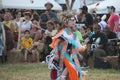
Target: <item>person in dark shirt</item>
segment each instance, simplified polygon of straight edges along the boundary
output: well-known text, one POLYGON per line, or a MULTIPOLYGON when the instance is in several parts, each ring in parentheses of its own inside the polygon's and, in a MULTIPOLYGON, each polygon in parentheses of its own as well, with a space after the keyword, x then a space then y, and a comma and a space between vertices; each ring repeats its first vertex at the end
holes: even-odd
POLYGON ((46 11, 40 15, 41 24, 41 28, 46 29, 47 27, 46 26, 46 22, 49 22, 47 21, 52 20, 54 22, 58 22, 58 19, 56 13, 51 11, 51 10, 53 6, 53 4, 49 2, 48 1, 45 5, 46 9, 46 11))
POLYGON ((106 56, 106 49, 108 41, 107 36, 103 33, 101 31, 100 25, 96 24, 93 26, 93 30, 95 34, 91 35, 93 36, 91 37, 89 42, 88 43, 88 54, 94 53, 93 54, 93 58, 97 57, 97 58, 101 57, 106 56))
POLYGON ((84 21, 87 27, 89 27, 92 31, 93 25, 93 19, 92 15, 88 13, 88 7, 86 6, 81 7, 83 8, 79 8, 81 9, 83 14, 85 14, 85 21, 84 21))
POLYGON ((113 39, 117 38, 117 37, 116 33, 115 33, 111 31, 109 26, 107 25, 104 30, 104 33, 107 35, 108 39, 113 39))
POLYGON ((116 50, 117 52, 116 48, 117 44, 117 37, 116 33, 111 31, 109 26, 107 25, 104 30, 104 32, 106 35, 108 39, 108 43, 107 47, 108 45, 107 50, 107 56, 112 56, 117 54, 116 50))

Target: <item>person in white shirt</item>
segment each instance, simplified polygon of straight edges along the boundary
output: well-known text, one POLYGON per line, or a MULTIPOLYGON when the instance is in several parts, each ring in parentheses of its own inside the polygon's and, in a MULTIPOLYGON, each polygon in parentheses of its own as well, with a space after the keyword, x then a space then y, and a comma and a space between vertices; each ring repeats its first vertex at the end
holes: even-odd
POLYGON ((14 21, 17 27, 20 27, 20 23, 22 19, 21 18, 21 12, 20 11, 16 11, 15 16, 16 17, 14 21))
POLYGON ((22 25, 22 32, 26 31, 24 30, 29 30, 30 29, 32 25, 31 18, 31 14, 29 12, 25 12, 25 16, 24 14, 25 20, 23 20, 22 25))
POLYGON ((101 31, 103 31, 107 25, 106 20, 105 22, 106 16, 107 15, 103 15, 101 18, 101 20, 98 24, 100 25, 101 29, 101 31))

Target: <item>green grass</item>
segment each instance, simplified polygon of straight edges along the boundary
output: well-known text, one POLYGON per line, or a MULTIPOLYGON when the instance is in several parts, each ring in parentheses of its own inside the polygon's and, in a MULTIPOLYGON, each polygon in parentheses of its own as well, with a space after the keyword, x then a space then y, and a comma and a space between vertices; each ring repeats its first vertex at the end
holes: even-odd
MULTIPOLYGON (((47 68, 47 64, 36 63, 36 64, 29 63, 29 64, 20 63, 18 64, 0 64, 0 80, 50 80, 49 77, 49 69, 47 68)), ((86 80, 120 80, 120 71, 112 70, 114 69, 109 70, 105 70, 99 69, 101 70, 95 69, 90 69, 89 68, 88 73, 86 80)))
POLYGON ((47 65, 46 64, 42 64, 42 66, 40 63, 34 64, 30 63, 32 64, 10 64, 0 65, 0 80, 49 80, 49 70, 47 69, 47 65))

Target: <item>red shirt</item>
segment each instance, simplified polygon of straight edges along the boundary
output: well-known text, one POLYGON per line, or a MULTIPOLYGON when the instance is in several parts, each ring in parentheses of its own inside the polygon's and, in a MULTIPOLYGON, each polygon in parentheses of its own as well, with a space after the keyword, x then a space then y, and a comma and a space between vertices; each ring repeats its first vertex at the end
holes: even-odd
POLYGON ((110 24, 110 28, 113 33, 114 29, 115 24, 113 23, 118 22, 119 22, 119 16, 116 14, 112 14, 109 18, 107 22, 108 24, 109 26, 110 24))

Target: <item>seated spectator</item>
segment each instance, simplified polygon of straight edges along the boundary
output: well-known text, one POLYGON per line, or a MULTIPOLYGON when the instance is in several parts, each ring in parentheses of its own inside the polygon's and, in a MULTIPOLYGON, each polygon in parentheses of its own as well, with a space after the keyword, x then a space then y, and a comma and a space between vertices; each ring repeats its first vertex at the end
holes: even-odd
POLYGON ((102 32, 105 28, 107 24, 105 20, 107 16, 105 15, 104 14, 101 18, 101 20, 98 24, 101 26, 101 30, 102 32))
POLYGON ((34 37, 34 42, 39 41, 39 40, 43 41, 44 37, 43 39, 43 34, 44 34, 43 30, 39 29, 36 31, 36 33, 34 37))
POLYGON ((38 29, 36 32, 34 39, 34 44, 32 45, 36 47, 34 48, 38 51, 39 55, 40 56, 38 56, 41 61, 43 49, 44 44, 44 40, 43 33, 41 29, 38 29))
POLYGON ((22 11, 18 10, 16 11, 15 12, 15 19, 13 20, 14 24, 16 27, 16 29, 14 33, 14 37, 15 49, 17 47, 18 41, 18 36, 20 28, 22 23, 21 12, 22 11))
POLYGON ((22 32, 21 30, 22 34, 22 36, 25 30, 29 30, 30 29, 32 25, 31 18, 31 14, 29 12, 25 12, 24 16, 25 20, 23 20, 22 25, 22 32))
POLYGON ((87 30, 88 29, 84 26, 83 26, 78 30, 81 32, 83 39, 85 39, 87 30))
POLYGON ((109 39, 113 39, 117 38, 117 37, 116 33, 112 32, 110 29, 109 25, 107 25, 104 30, 104 32, 108 38, 109 39))
POLYGON ((48 21, 47 24, 47 30, 45 32, 46 36, 48 36, 52 37, 56 35, 57 31, 57 30, 54 29, 54 23, 52 21, 48 21))
POLYGON ((49 2, 47 2, 46 4, 45 2, 46 11, 40 15, 41 22, 40 25, 41 23, 41 28, 46 29, 46 21, 47 23, 50 19, 51 20, 55 23, 59 21, 58 20, 56 13, 51 10, 53 8, 53 4, 49 2))
POLYGON ((44 34, 39 25, 39 22, 37 20, 33 19, 32 22, 32 27, 30 28, 30 32, 32 39, 33 37, 34 42, 32 46, 38 55, 37 54, 38 61, 40 58, 40 61, 42 57, 43 57, 41 53, 43 52, 44 40, 43 34, 44 34))
POLYGON ((47 54, 48 56, 51 51, 52 49, 48 46, 51 44, 52 40, 50 36, 47 36, 44 41, 43 48, 43 49, 41 53, 41 57, 40 61, 45 61, 47 54))
MULTIPOLYGON (((22 22, 21 16, 21 12, 20 11, 16 11, 15 13, 15 17, 14 22, 17 27, 17 29, 20 27, 20 23, 22 22)), ((18 31, 19 30, 17 30, 17 31, 18 31)))
POLYGON ((28 58, 27 60, 28 54, 32 54, 32 62, 35 62, 35 53, 36 55, 35 51, 32 46, 33 42, 32 38, 30 38, 30 34, 29 30, 25 30, 24 35, 21 39, 21 45, 22 51, 24 55, 24 62, 28 62, 28 58))
POLYGON ((83 45, 85 45, 81 43, 83 43, 83 40, 82 35, 80 31, 76 29, 75 31, 81 44, 83 45))
POLYGON ((91 34, 90 33, 92 32, 88 31, 91 29, 87 30, 89 29, 84 26, 80 28, 79 31, 80 31, 82 35, 84 45, 85 44, 87 44, 89 40, 89 38, 91 34))
POLYGON ((57 30, 54 29, 54 23, 52 21, 48 21, 47 24, 47 28, 44 35, 44 41, 43 50, 41 54, 42 57, 40 61, 45 61, 46 56, 49 55, 50 51, 52 50, 49 46, 49 45, 52 41, 52 37, 56 35, 57 31, 57 30))
POLYGON ((39 22, 37 20, 33 19, 32 21, 32 25, 30 29, 30 35, 32 38, 33 40, 35 36, 37 31, 40 29, 39 22))
POLYGON ((88 46, 87 50, 88 48, 88 53, 89 55, 93 54, 93 59, 98 58, 105 56, 106 56, 106 49, 108 41, 107 36, 103 33, 101 32, 101 28, 98 24, 94 24, 93 29, 95 34, 91 35, 93 36, 91 37, 89 43, 88 41, 88 46))
POLYGON ((109 26, 107 25, 104 30, 104 32, 108 38, 108 42, 107 53, 107 57, 109 55, 110 56, 117 55, 117 51, 116 53, 117 49, 116 51, 117 43, 117 37, 116 33, 115 33, 111 31, 109 26))
POLYGON ((90 28, 87 28, 87 33, 86 34, 90 37, 95 33, 91 31, 90 28))

